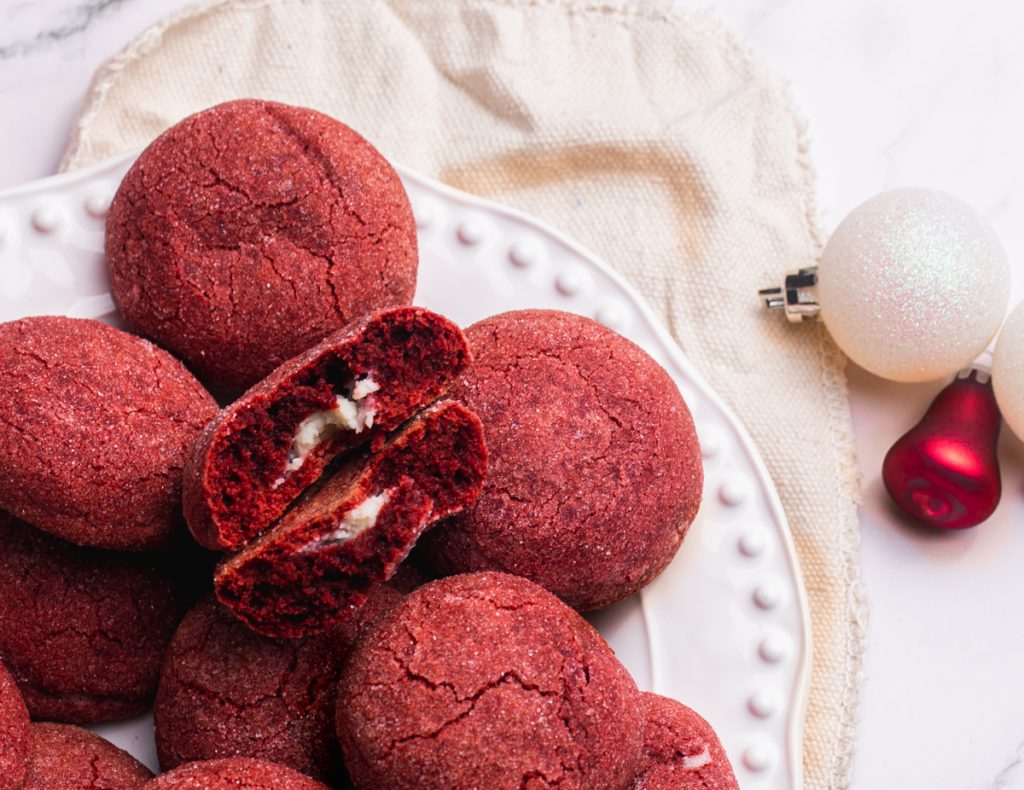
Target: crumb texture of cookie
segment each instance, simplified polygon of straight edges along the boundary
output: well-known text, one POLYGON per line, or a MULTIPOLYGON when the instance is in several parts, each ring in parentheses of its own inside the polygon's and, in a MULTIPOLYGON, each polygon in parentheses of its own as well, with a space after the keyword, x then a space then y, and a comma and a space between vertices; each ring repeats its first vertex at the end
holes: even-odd
POLYGON ((31 317, 0 325, 0 507, 38 527, 79 545, 128 550, 164 547, 183 526, 181 507, 182 472, 189 449, 218 410, 213 398, 180 362, 151 343, 97 321, 59 317, 31 317))
POLYGON ((631 788, 641 752, 642 724, 637 686, 599 634, 573 610, 533 582, 506 574, 485 572, 450 577, 426 584, 411 593, 354 649, 340 681, 337 708, 338 735, 353 783, 358 788, 412 789, 529 788, 558 787, 567 790, 631 788))
POLYGON ((644 742, 640 768, 637 774, 633 790, 740 790, 729 760, 716 734, 708 722, 693 710, 675 700, 651 693, 643 693, 641 699, 641 706, 644 716, 644 742))
POLYGON ((372 585, 389 580, 426 528, 476 501, 486 476, 487 452, 480 420, 462 404, 444 400, 416 415, 377 452, 351 460, 306 494, 271 531, 223 563, 215 573, 214 586, 218 599, 253 630, 271 637, 294 638, 320 632, 341 623, 359 609, 372 585))
POLYGON ((408 307, 381 311, 360 319, 280 367, 220 414, 192 449, 185 471, 184 511, 195 540, 207 548, 237 550, 271 524, 299 494, 319 478, 326 466, 340 453, 365 444, 377 442, 408 419, 418 409, 444 394, 469 361, 468 345, 460 329, 448 319, 424 309, 408 307))
POLYGON ((290 768, 267 761, 243 757, 229 757, 210 760, 187 763, 157 777, 141 786, 145 790, 330 790, 327 785, 297 772, 290 768))
POLYGON ((425 537, 427 551, 440 573, 496 569, 533 579, 581 611, 606 606, 636 592, 661 572, 674 556, 698 510, 703 486, 702 460, 693 421, 680 392, 666 372, 637 345, 588 318, 556 311, 524 310, 488 317, 465 330, 474 360, 448 394, 473 409, 483 422, 491 460, 488 477, 478 502, 425 537))
POLYGON ((57 539, 0 513, 0 655, 20 688, 33 719, 47 719, 81 724, 131 716, 146 709, 155 692, 162 658, 181 614, 176 591, 147 555, 118 553, 82 548, 57 539))
POLYGON ((31 726, 31 753, 29 769, 21 790, 135 790, 143 785, 154 776, 147 768, 128 753, 89 731, 76 726, 48 723, 36 723, 31 726))
POLYGON ((21 786, 27 770, 30 750, 30 718, 18 687, 4 665, 0 661, 0 790, 18 790, 21 786))
POLYGON ((345 628, 303 640, 271 640, 254 633, 219 606, 212 596, 199 603, 182 621, 166 654, 154 711, 156 742, 161 768, 167 771, 187 762, 230 756, 253 757, 284 765, 323 781, 334 782, 344 776, 334 733, 336 686, 343 662, 355 638, 401 600, 402 594, 383 584, 374 589, 357 617, 349 620, 345 628))
POLYGON ((410 303, 415 289, 418 260, 415 224, 407 195, 396 172, 369 142, 340 122, 315 110, 250 99, 223 103, 186 118, 159 136, 140 156, 124 178, 113 201, 107 221, 106 252, 114 300, 130 326, 182 357, 212 386, 242 391, 282 363, 351 321, 377 309, 410 303))

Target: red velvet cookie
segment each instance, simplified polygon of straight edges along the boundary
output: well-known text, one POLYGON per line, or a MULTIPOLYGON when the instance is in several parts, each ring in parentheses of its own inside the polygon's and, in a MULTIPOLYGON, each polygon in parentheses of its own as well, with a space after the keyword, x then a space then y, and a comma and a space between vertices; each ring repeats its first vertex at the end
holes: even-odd
POLYGON ((79 727, 59 724, 38 723, 31 725, 31 749, 30 766, 21 790, 133 790, 142 786, 154 776, 148 769, 128 753, 93 733, 79 727))
POLYGON ((18 684, 33 718, 86 723, 129 716, 145 710, 155 690, 163 654, 181 614, 175 590, 146 555, 116 553, 73 546, 0 513, 0 655, 18 684))
POLYGON ((18 790, 21 786, 28 767, 31 740, 29 715, 16 683, 0 661, 0 790, 18 790))
POLYGON ((218 599, 253 630, 271 637, 293 638, 323 631, 351 616, 362 604, 372 584, 388 580, 424 530, 437 521, 461 510, 477 498, 486 473, 487 452, 479 419, 463 405, 445 400, 418 414, 377 452, 354 458, 305 495, 272 530, 223 563, 215 573, 214 586, 218 599))
POLYGON ((492 460, 487 481, 477 503, 426 536, 426 549, 439 570, 447 573, 489 569, 505 571, 533 579, 579 610, 598 608, 627 597, 651 581, 671 561, 697 511, 702 492, 702 461, 693 422, 677 387, 663 369, 635 344, 595 322, 573 314, 529 309, 483 319, 465 331, 474 360, 449 393, 480 415, 492 460))
POLYGON ((340 680, 337 713, 338 737, 355 787, 401 789, 537 788, 557 786, 565 790, 620 789, 630 787, 639 764, 642 724, 637 687, 600 635, 575 612, 545 590, 527 580, 500 573, 474 573, 434 581, 414 591, 356 646, 340 680))
POLYGON ((149 342, 96 321, 58 317, 32 317, 0 325, 0 507, 46 531, 81 545, 133 550, 166 546, 181 525, 181 474, 187 452, 218 408, 210 395, 178 361, 149 342))
POLYGON ((693 710, 672 699, 651 693, 641 695, 641 706, 644 716, 644 743, 640 766, 635 781, 634 790, 738 790, 739 786, 724 750, 717 736, 709 724, 693 710))
POLYGON ((107 222, 106 251, 114 301, 130 325, 188 361, 200 376, 219 387, 241 390, 267 375, 275 367, 357 318, 376 309, 409 303, 415 290, 417 265, 416 229, 408 198, 396 173, 371 144, 345 125, 314 110, 257 100, 239 100, 215 106, 184 119, 153 141, 125 176, 111 206, 107 222))
POLYGON ((185 471, 184 506, 189 526, 199 543, 209 548, 237 550, 268 527, 302 491, 319 478, 327 464, 340 453, 378 438, 402 424, 419 408, 444 393, 469 360, 465 339, 456 324, 426 309, 409 307, 383 311, 363 318, 283 365, 217 416, 194 447, 185 471))
POLYGON ((326 785, 284 766, 256 759, 241 757, 230 757, 189 763, 161 775, 142 786, 144 790, 330 790, 326 785))
POLYGON ((162 769, 169 770, 189 761, 235 756, 258 758, 285 765, 326 782, 343 775, 335 738, 333 720, 338 675, 349 650, 359 633, 369 628, 404 597, 387 585, 375 586, 363 608, 340 629, 303 640, 273 640, 259 636, 227 613, 211 596, 194 608, 182 621, 166 654, 154 711, 156 743, 162 769))

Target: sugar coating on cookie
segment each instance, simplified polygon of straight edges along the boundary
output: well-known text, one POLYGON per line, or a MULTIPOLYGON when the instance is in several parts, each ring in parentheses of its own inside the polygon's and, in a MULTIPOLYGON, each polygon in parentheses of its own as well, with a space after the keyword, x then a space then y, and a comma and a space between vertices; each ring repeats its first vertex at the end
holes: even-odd
POLYGON ((693 710, 675 700, 651 693, 641 695, 641 706, 644 716, 644 740, 643 751, 633 790, 738 790, 739 786, 721 743, 709 723, 693 710))
POLYGON ((360 608, 373 584, 389 580, 425 529, 474 502, 484 482, 488 455, 479 418, 462 404, 444 400, 417 414, 378 451, 351 459, 304 496, 272 530, 223 563, 215 573, 214 586, 218 599, 253 630, 271 637, 292 638, 317 633, 341 623, 360 608))
POLYGON ((224 103, 185 118, 153 141, 126 174, 113 200, 107 221, 106 252, 114 300, 131 327, 187 360, 205 381, 240 392, 282 363, 353 320, 376 309, 409 303, 415 290, 417 266, 416 228, 409 201, 398 175, 371 144, 344 124, 315 110, 249 99, 224 103))
POLYGON ((144 711, 155 692, 162 658, 181 613, 176 591, 147 555, 110 552, 73 546, 0 513, 0 655, 18 684, 32 718, 85 723, 125 717, 144 711))
POLYGON ((0 325, 0 507, 38 527, 80 545, 132 550, 166 546, 183 524, 181 509, 181 478, 187 452, 218 409, 213 399, 181 363, 152 343, 96 321, 61 317, 31 317, 0 325))
POLYGON ((154 776, 147 768, 128 753, 88 730, 76 726, 48 723, 36 723, 31 726, 31 752, 29 769, 21 790, 135 790, 143 785, 154 776))
POLYGON ((337 679, 353 641, 402 599, 402 594, 385 584, 372 590, 366 603, 343 628, 304 640, 273 640, 257 635, 224 610, 211 596, 198 604, 181 622, 166 654, 154 709, 155 736, 161 768, 169 770, 187 762, 229 756, 246 756, 279 763, 323 781, 339 780, 343 775, 333 724, 337 679))
POLYGON ((426 404, 443 394, 470 359, 461 329, 446 318, 422 308, 407 307, 381 311, 358 320, 286 363, 220 413, 193 448, 185 470, 184 507, 190 529, 198 542, 208 548, 236 550, 264 530, 316 479, 336 456, 359 445, 377 442, 426 404))
POLYGON ((285 766, 262 760, 244 757, 228 757, 184 764, 142 785, 143 790, 238 790, 242 788, 246 790, 329 790, 328 786, 285 766))
POLYGON ((4 665, 0 661, 0 790, 16 790, 21 787, 28 765, 31 740, 30 735, 30 718, 18 687, 4 665))
POLYGON ((445 578, 420 587, 384 617, 375 630, 358 643, 340 680, 337 711, 338 735, 352 780, 357 788, 471 788, 494 787, 629 788, 640 756, 642 723, 637 686, 600 635, 573 610, 533 582, 506 574, 483 572, 445 578))
POLYGON ((580 610, 602 607, 628 596, 652 580, 671 561, 697 511, 703 483, 702 461, 692 418, 675 384, 665 371, 638 346, 588 318, 555 311, 525 310, 488 317, 465 330, 474 359, 449 394, 467 404, 482 420, 492 460, 487 481, 477 503, 427 536, 426 548, 440 571, 502 570, 532 579, 580 610))

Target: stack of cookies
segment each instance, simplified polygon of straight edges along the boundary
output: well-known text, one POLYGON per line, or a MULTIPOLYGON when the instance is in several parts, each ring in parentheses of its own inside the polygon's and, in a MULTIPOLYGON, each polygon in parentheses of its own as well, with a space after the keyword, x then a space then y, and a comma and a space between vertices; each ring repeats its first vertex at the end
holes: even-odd
POLYGON ((604 640, 578 613, 607 606, 638 592, 671 562, 698 510, 702 486, 701 456, 690 413, 672 379, 641 348, 590 319, 556 311, 525 310, 488 317, 465 330, 412 302, 418 263, 414 217, 398 175, 370 144, 346 126, 313 110, 242 99, 188 117, 154 141, 125 176, 108 216, 106 246, 112 293, 128 332, 89 320, 38 316, 0 325, 0 534, 0 765, 0 790, 8 788, 486 788, 736 788, 722 745, 704 719, 676 701, 641 692, 604 640), (140 713, 153 703, 161 776, 79 726, 140 713))

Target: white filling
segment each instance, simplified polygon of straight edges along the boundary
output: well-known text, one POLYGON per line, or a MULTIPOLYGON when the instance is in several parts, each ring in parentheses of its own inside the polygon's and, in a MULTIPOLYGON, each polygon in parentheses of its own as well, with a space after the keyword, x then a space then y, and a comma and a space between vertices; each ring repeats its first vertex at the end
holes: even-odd
POLYGON ((309 455, 316 446, 335 435, 342 430, 351 430, 358 434, 373 425, 376 410, 373 402, 366 402, 367 396, 379 390, 380 386, 368 376, 355 382, 350 397, 343 394, 336 395, 334 408, 315 413, 304 420, 298 427, 289 450, 288 459, 284 471, 286 475, 302 467, 309 455))
POLYGON ((380 510, 389 501, 391 494, 391 488, 379 494, 368 497, 356 507, 346 513, 339 522, 335 529, 303 547, 301 552, 310 552, 331 545, 340 545, 356 537, 375 526, 380 510))
POLYGON ((705 746, 704 750, 700 754, 689 756, 684 756, 683 761, 683 768, 687 770, 695 770, 703 767, 711 762, 709 747, 705 746))
POLYGON ((380 385, 373 381, 372 376, 366 376, 356 382, 352 390, 352 400, 359 401, 365 399, 368 395, 376 392, 380 389, 380 385))

